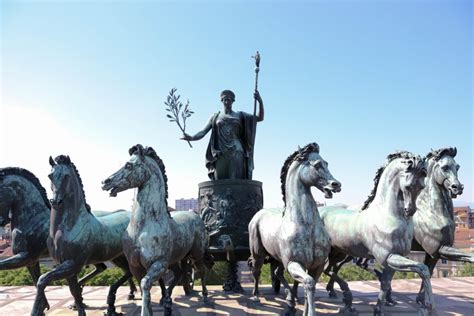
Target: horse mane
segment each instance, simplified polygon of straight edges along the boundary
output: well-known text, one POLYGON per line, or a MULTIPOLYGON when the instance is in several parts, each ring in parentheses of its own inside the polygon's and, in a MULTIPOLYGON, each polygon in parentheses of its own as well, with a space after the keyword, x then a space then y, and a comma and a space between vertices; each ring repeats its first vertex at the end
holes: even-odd
POLYGON ((28 180, 38 189, 45 204, 50 210, 51 206, 51 205, 47 196, 46 190, 45 189, 41 184, 38 178, 32 173, 29 170, 18 167, 7 167, 5 168, 1 168, 0 171, 0 180, 3 180, 5 176, 13 175, 20 176, 25 178, 28 180))
POLYGON ((55 158, 56 163, 61 164, 68 165, 66 166, 71 166, 77 177, 79 182, 82 194, 84 199, 84 203, 87 211, 91 214, 91 208, 89 204, 87 204, 82 180, 78 171, 76 167, 72 161, 70 160, 69 156, 61 155, 60 155, 55 158))
POLYGON ((446 155, 450 156, 454 158, 456 156, 457 152, 457 151, 456 147, 445 147, 447 148, 442 148, 437 150, 433 150, 433 148, 426 156, 426 158, 429 159, 433 158, 435 161, 439 161, 442 157, 446 155))
POLYGON ((164 181, 165 193, 165 203, 167 207, 168 205, 168 179, 166 173, 165 166, 162 160, 157 154, 155 150, 151 147, 146 147, 144 148, 141 144, 137 144, 129 149, 129 154, 132 155, 136 153, 141 151, 144 155, 149 157, 153 159, 157 164, 161 172, 164 181))
POLYGON ((284 206, 286 206, 286 189, 285 187, 287 175, 290 165, 295 161, 302 161, 307 159, 309 154, 314 152, 319 153, 319 145, 316 143, 311 143, 302 148, 300 148, 293 153, 289 156, 288 156, 283 165, 281 169, 280 177, 281 181, 281 190, 283 198, 284 206))
POLYGON ((369 195, 367 199, 364 203, 361 209, 361 211, 366 210, 374 199, 376 195, 377 191, 377 189, 381 176, 386 167, 394 160, 400 158, 407 158, 405 159, 415 158, 415 156, 411 153, 407 151, 397 151, 387 156, 387 160, 383 166, 379 167, 377 171, 376 172, 374 179, 374 187, 369 195))

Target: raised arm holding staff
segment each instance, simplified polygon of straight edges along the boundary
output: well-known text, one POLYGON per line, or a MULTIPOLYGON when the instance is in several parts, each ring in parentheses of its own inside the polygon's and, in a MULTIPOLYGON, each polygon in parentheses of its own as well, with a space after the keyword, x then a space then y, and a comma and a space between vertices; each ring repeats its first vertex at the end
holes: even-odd
POLYGON ((258 91, 255 91, 254 97, 259 106, 258 114, 254 115, 241 111, 235 111, 231 108, 235 100, 235 94, 229 90, 224 90, 221 94, 221 101, 223 104, 223 110, 212 115, 203 129, 194 135, 189 135, 185 133, 181 139, 189 141, 194 141, 199 140, 212 130, 211 135, 206 153, 206 165, 210 179, 214 180, 225 179, 251 179, 253 168, 253 153, 255 129, 256 124, 253 121, 259 122, 264 120, 264 108, 262 99, 258 91))

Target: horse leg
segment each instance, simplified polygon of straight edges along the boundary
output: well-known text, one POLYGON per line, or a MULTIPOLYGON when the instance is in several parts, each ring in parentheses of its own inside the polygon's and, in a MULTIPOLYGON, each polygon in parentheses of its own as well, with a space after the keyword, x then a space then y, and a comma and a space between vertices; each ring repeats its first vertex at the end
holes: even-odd
POLYGON ((380 284, 380 289, 376 305, 374 308, 374 315, 384 315, 385 307, 386 294, 388 290, 391 278, 393 277, 394 272, 395 271, 390 268, 386 267, 382 272, 379 280, 380 284))
POLYGON ((0 260, 0 270, 7 270, 20 268, 26 266, 32 262, 33 261, 30 255, 27 251, 24 251, 12 256, 2 260, 0 260))
POLYGON ((131 276, 128 280, 130 291, 127 298, 129 300, 133 300, 135 299, 135 295, 134 295, 137 290, 136 286, 135 285, 133 278, 133 276, 131 276))
POLYGON ((283 284, 287 294, 286 301, 290 309, 294 309, 296 305, 295 299, 297 294, 296 293, 298 284, 296 281, 291 289, 290 286, 287 281, 284 277, 284 265, 276 261, 278 264, 275 269, 272 276, 276 277, 281 284, 283 284))
POLYGON ((340 288, 343 290, 343 286, 347 287, 347 283, 343 281, 341 281, 345 283, 345 286, 344 284, 339 282, 343 279, 337 277, 337 275, 342 266, 353 259, 354 258, 350 256, 346 256, 343 261, 342 261, 338 264, 335 263, 330 260, 327 268, 324 272, 325 274, 330 276, 330 279, 327 284, 326 289, 328 292, 328 296, 331 298, 337 298, 337 294, 334 290, 334 282, 337 282, 340 288), (332 273, 329 273, 331 270, 332 267, 332 273))
MULTIPOLYGON (((158 279, 161 279, 166 270, 166 266, 161 262, 157 261, 150 265, 145 276, 141 279, 142 299, 142 305, 141 316, 153 316, 152 309, 151 300, 151 296, 150 292, 153 282, 158 279)), ((165 310, 165 315, 171 314, 171 310, 165 310)))
POLYGON ((117 313, 115 308, 116 294, 119 287, 132 277, 132 274, 129 268, 128 262, 124 256, 120 256, 111 261, 124 271, 124 275, 115 282, 110 286, 109 291, 107 298, 107 312, 105 315, 109 316, 122 315, 121 313, 117 313))
MULTIPOLYGON (((431 277, 433 272, 433 271, 439 258, 440 257, 432 257, 427 253, 426 252, 425 257, 424 264, 428 267, 430 275, 431 277)), ((425 295, 424 283, 422 282, 419 292, 415 301, 419 304, 423 306, 424 299, 425 295)))
POLYGON ((164 282, 163 278, 160 278, 159 280, 159 284, 161 291, 161 298, 158 305, 163 306, 166 300, 167 291, 166 290, 166 286, 164 282))
MULTIPOLYGON (((276 260, 272 259, 270 261, 270 268, 272 287, 273 289, 275 294, 279 294, 280 292, 281 281, 279 276, 277 276, 278 264, 280 263, 276 260)), ((280 268, 281 273, 283 273, 283 270, 282 272, 280 268)))
POLYGON ((303 267, 298 263, 291 260, 288 264, 287 269, 293 279, 303 284, 305 292, 305 307, 303 315, 313 316, 315 311, 314 304, 315 281, 313 277, 308 274, 303 267))
POLYGON ((389 267, 398 271, 407 272, 413 272, 417 273, 421 277, 424 288, 424 300, 422 303, 422 309, 420 312, 423 314, 428 314, 432 312, 433 306, 433 300, 432 289, 430 279, 430 272, 428 267, 424 264, 417 262, 396 254, 390 254, 387 259, 387 263, 389 267))
POLYGON ((199 260, 196 260, 194 263, 197 273, 201 276, 202 292, 202 300, 205 304, 208 300, 208 296, 207 283, 208 271, 205 260, 206 260, 205 254, 204 257, 199 260))
POLYGON ((36 287, 37 285, 38 280, 41 274, 40 265, 39 266, 39 261, 37 261, 32 265, 27 266, 27 268, 33 281, 34 286, 36 287))
MULTIPOLYGON (((357 260, 356 265, 362 269, 371 273, 374 274, 379 281, 380 285, 382 282, 382 278, 383 272, 373 267, 369 266, 369 258, 359 258, 361 259, 357 260)), ((388 281, 388 285, 386 286, 385 297, 385 306, 394 306, 398 303, 392 298, 392 294, 391 281, 392 281, 391 277, 388 281)))
POLYGON ((459 261, 471 263, 474 263, 474 253, 470 253, 462 251, 462 250, 451 247, 445 246, 441 246, 439 250, 438 250, 440 258, 452 261, 459 261))
MULTIPOLYGON (((78 283, 81 288, 83 288, 86 282, 88 281, 98 274, 99 274, 106 270, 107 268, 105 264, 104 263, 94 264, 94 270, 89 273, 80 279, 79 279, 78 283)), ((67 307, 72 310, 77 310, 76 304, 75 302, 67 307)), ((85 307, 88 307, 86 306, 88 305, 84 304, 85 307)))
POLYGON ((74 299, 76 308, 77 308, 78 316, 84 316, 86 315, 85 311, 85 307, 83 303, 82 290, 81 286, 78 284, 77 275, 73 275, 73 276, 67 278, 67 281, 69 286, 70 292, 72 295, 74 299))
POLYGON ((44 315, 44 310, 49 309, 49 305, 46 299, 44 291, 47 285, 52 281, 67 278, 78 273, 83 265, 77 263, 72 260, 67 260, 60 264, 54 269, 40 276, 37 283, 37 291, 32 311, 30 316, 37 316, 44 315))
POLYGON ((251 269, 254 280, 254 285, 253 296, 251 300, 256 303, 260 303, 259 294, 259 280, 261 272, 261 269, 264 263, 264 257, 257 257, 254 253, 249 259, 249 265, 251 269))
POLYGON ((181 283, 186 296, 188 296, 192 295, 192 291, 193 291, 191 283, 195 280, 192 279, 192 266, 189 261, 188 259, 183 259, 181 262, 181 272, 182 274, 181 279, 181 283))
POLYGON ((162 298, 160 301, 160 305, 163 305, 165 310, 171 310, 172 306, 172 293, 174 288, 178 283, 182 277, 182 271, 179 265, 178 264, 174 264, 170 266, 169 265, 169 270, 173 272, 173 276, 170 286, 169 284, 167 289, 162 278, 161 280, 160 278, 160 287, 163 286, 161 289, 163 295, 163 289, 164 291, 164 297, 162 294, 162 298))
POLYGON ((86 282, 93 278, 95 276, 101 273, 107 269, 106 265, 104 263, 94 264, 94 270, 89 273, 80 279, 78 281, 79 286, 82 287, 84 286, 86 282))
MULTIPOLYGON (((330 270, 326 269, 325 272, 331 279, 338 283, 339 286, 343 292, 343 302, 345 305, 339 312, 346 315, 350 315, 357 314, 357 311, 353 308, 352 304, 353 300, 352 292, 351 292, 347 282, 340 277, 337 273, 340 269, 336 269, 330 270)), ((345 263, 352 260, 352 256, 344 259, 341 263, 342 263, 339 268, 345 263), (350 258, 349 260, 346 259, 350 258)))

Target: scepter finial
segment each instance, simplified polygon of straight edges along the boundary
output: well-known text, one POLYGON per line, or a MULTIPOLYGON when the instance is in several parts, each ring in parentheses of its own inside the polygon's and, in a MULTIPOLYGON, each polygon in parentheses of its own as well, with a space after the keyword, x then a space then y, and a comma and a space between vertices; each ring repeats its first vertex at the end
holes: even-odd
POLYGON ((258 72, 258 70, 260 62, 260 55, 258 51, 257 50, 255 56, 253 56, 251 57, 255 59, 256 67, 256 72, 258 72))

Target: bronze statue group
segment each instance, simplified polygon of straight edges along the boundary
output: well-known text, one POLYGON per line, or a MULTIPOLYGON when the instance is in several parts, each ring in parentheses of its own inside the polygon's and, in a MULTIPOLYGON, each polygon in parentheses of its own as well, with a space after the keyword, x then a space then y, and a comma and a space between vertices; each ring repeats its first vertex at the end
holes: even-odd
MULTIPOLYGON (((455 228, 452 199, 463 193, 463 186, 458 179, 455 147, 430 151, 424 158, 405 151, 388 155, 385 164, 377 170, 371 194, 362 207, 350 208, 331 206, 318 208, 310 187, 318 188, 328 199, 341 190, 341 183, 333 177, 317 143, 310 143, 291 154, 284 162, 280 176, 284 207, 279 209, 260 209, 248 223, 248 246, 249 264, 255 280, 252 300, 259 305, 259 280, 262 264, 272 262, 275 284, 281 282, 287 291, 287 306, 285 313, 289 315, 296 313, 297 287, 300 283, 304 289, 304 315, 315 315, 315 284, 323 272, 331 277, 327 290, 334 297, 333 283, 337 281, 343 292, 343 314, 356 314, 349 286, 337 274, 342 265, 356 257, 360 266, 377 274, 381 287, 374 314, 383 315, 385 306, 396 303, 391 296, 391 280, 395 271, 413 271, 421 277, 422 283, 417 299, 421 314, 431 314, 434 307, 430 276, 438 259, 474 262, 474 255, 453 248, 455 228), (427 254, 424 264, 406 258, 411 250, 423 251, 427 254), (365 259, 375 259, 382 268, 379 272, 368 267, 365 259), (283 276, 286 269, 295 282, 290 286, 283 276)), ((27 267, 37 288, 31 315, 42 315, 49 307, 44 288, 54 280, 66 279, 75 302, 78 315, 86 315, 82 296, 82 288, 85 282, 105 269, 104 262, 111 262, 123 270, 123 276, 110 287, 107 299, 107 315, 116 315, 115 297, 118 286, 130 281, 130 300, 136 291, 131 276, 140 282, 142 315, 153 315, 150 290, 155 281, 160 283, 165 314, 172 314, 172 289, 179 281, 186 262, 190 261, 202 281, 202 298, 207 301, 206 279, 211 260, 208 228, 199 213, 184 211, 168 212, 168 191, 165 165, 153 148, 136 145, 129 149, 129 158, 121 168, 103 181, 103 188, 112 196, 129 189, 137 189, 132 211, 94 212, 87 203, 80 175, 70 157, 62 155, 50 160, 51 200, 37 178, 29 171, 16 167, 0 168, 0 225, 11 224, 13 256, 0 261, 0 270, 27 267), (40 276, 39 258, 51 256, 57 264, 52 270, 40 276), (93 272, 78 281, 78 274, 85 265, 96 265, 93 272), (167 287, 162 279, 167 270, 171 270, 175 276, 167 287)), ((212 182, 236 179, 252 179, 254 142, 256 126, 264 117, 263 101, 256 89, 254 97, 259 106, 258 113, 235 112, 232 107, 236 95, 227 89, 220 94, 224 110, 212 115, 204 129, 194 135, 184 134, 182 140, 197 141, 211 131, 205 164, 212 182)))

